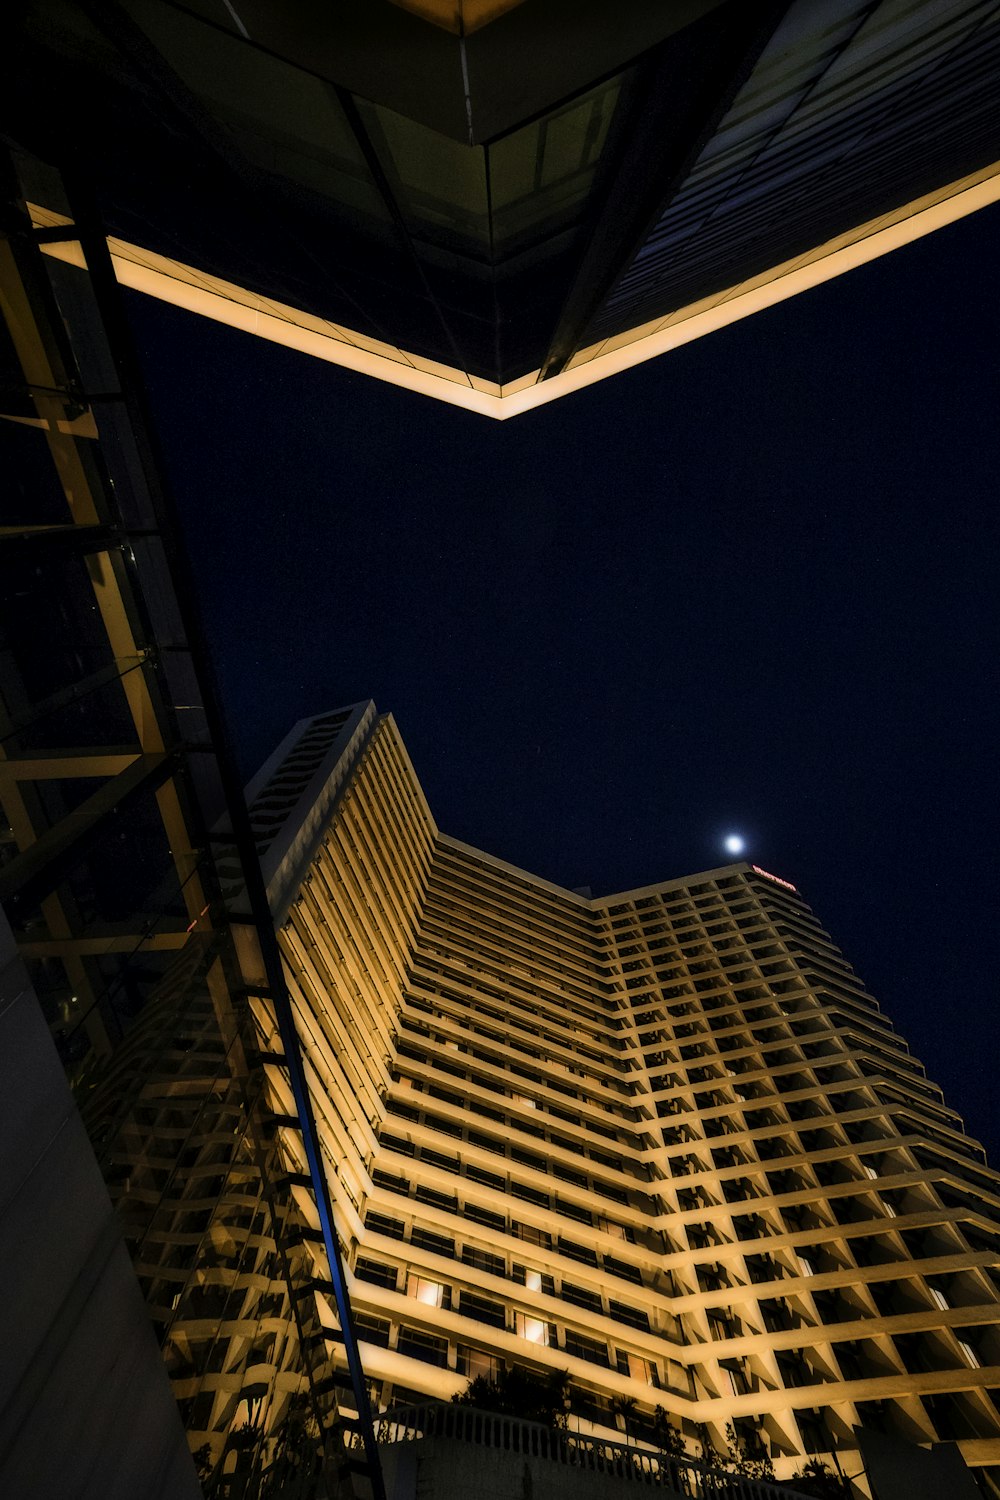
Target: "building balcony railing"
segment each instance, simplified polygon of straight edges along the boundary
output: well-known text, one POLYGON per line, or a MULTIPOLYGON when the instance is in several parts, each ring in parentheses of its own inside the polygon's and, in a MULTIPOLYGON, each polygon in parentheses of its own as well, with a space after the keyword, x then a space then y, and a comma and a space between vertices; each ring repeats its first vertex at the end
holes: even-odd
POLYGON ((424 1405, 399 1407, 381 1414, 376 1420, 376 1436, 379 1448, 431 1439, 498 1450, 584 1472, 599 1473, 610 1479, 652 1486, 684 1500, 807 1500, 801 1493, 788 1486, 734 1474, 724 1469, 599 1437, 577 1433, 463 1405, 431 1402, 424 1405))

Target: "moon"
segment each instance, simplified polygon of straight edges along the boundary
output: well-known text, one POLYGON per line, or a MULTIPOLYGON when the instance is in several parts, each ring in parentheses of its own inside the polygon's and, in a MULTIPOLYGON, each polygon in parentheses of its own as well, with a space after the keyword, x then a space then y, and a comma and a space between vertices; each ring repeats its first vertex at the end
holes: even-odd
POLYGON ((723 842, 726 852, 733 855, 738 855, 744 852, 745 848, 745 840, 739 834, 730 834, 725 837, 723 842))

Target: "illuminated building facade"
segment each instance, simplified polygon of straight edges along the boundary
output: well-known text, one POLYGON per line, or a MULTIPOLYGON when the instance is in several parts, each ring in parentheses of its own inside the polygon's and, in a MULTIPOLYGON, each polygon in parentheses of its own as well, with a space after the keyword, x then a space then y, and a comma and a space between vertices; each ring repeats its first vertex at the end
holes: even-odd
POLYGON ((71 139, 102 197, 116 269, 125 284, 258 335, 499 419, 519 414, 809 288, 995 200, 1000 194, 1000 6, 993 0, 693 0, 613 6, 604 1, 348 0, 321 8, 298 0, 103 0, 32 0, 17 8, 0 77, 19 140, 46 157, 71 139))
POLYGON ((599 900, 558 888, 438 832, 392 719, 368 704, 297 725, 248 790, 303 1044, 342 1237, 350 1257, 354 1312, 367 1373, 381 1407, 452 1395, 504 1364, 569 1373, 575 1424, 643 1437, 659 1404, 696 1451, 699 1435, 725 1449, 727 1426, 770 1451, 779 1479, 814 1454, 858 1472, 854 1428, 869 1427, 919 1443, 956 1439, 969 1462, 1000 1472, 1000 1181, 789 882, 742 863, 599 900))

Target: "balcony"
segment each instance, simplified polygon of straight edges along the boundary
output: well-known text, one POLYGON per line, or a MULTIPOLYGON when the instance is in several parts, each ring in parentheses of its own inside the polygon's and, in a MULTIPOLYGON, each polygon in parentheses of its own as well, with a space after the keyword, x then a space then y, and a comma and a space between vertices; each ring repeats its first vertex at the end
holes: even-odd
POLYGON ((375 1424, 388 1493, 396 1500, 416 1500, 418 1491, 423 1500, 444 1500, 453 1495, 482 1493, 489 1482, 489 1493, 533 1492, 550 1500, 580 1500, 581 1496, 599 1496, 601 1500, 622 1500, 642 1492, 639 1487, 653 1486, 668 1500, 806 1500, 789 1486, 748 1479, 725 1471, 619 1442, 568 1431, 464 1406, 432 1403, 423 1406, 398 1408, 380 1415, 375 1424))

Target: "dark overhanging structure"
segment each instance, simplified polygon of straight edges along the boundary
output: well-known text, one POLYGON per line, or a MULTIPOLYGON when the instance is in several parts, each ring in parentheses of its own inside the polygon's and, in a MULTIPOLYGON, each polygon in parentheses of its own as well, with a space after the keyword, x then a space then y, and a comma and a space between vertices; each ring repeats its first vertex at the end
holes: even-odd
POLYGON ((317 355, 500 418, 517 414, 753 312, 969 212, 999 195, 1000 18, 993 0, 929 0, 906 6, 863 0, 832 7, 810 0, 682 0, 611 7, 599 0, 532 0, 496 5, 377 0, 334 7, 216 0, 91 3, 27 4, 5 88, 25 142, 49 157, 71 140, 99 189, 118 273, 127 284, 317 355))

